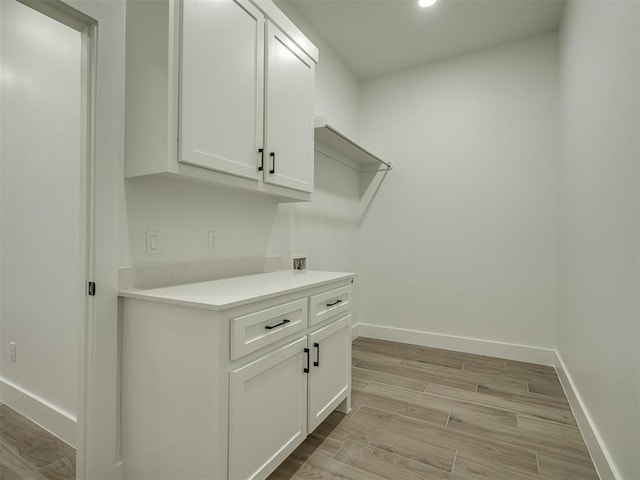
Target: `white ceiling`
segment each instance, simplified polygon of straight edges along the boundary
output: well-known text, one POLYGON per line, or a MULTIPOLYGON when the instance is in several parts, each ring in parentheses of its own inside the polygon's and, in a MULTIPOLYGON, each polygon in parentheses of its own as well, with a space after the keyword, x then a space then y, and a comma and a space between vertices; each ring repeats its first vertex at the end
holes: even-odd
POLYGON ((488 47, 525 37, 556 30, 560 22, 564 5, 563 0, 441 0, 431 8, 420 8, 415 0, 281 0, 294 8, 299 14, 327 43, 346 63, 355 75, 361 79, 371 78, 383 74, 488 47))

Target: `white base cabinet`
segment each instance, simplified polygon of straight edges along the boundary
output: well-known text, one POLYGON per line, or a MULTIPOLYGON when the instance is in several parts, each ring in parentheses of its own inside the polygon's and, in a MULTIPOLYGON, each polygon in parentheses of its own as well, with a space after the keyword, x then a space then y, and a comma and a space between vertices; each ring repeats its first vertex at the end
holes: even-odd
POLYGON ((335 408, 347 412, 350 407, 351 323, 351 274, 322 285, 309 285, 302 289, 226 309, 214 310, 164 302, 161 297, 120 298, 122 330, 122 418, 121 439, 124 478, 170 479, 265 479, 335 408), (322 301, 322 318, 312 325, 309 321, 309 304, 317 311, 322 301), (328 314, 326 308, 334 309, 335 315, 328 314))

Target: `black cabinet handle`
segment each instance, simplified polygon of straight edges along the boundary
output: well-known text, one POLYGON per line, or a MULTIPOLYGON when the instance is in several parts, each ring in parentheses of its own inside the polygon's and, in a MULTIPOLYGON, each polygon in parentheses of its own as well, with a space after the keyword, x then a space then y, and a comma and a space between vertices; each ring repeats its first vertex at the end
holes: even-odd
POLYGON ((327 307, 331 307, 339 304, 342 303, 342 300, 339 299, 332 303, 327 303, 326 305, 327 307))
POLYGON ((314 361, 314 366, 319 367, 320 355, 320 347, 319 343, 314 343, 313 345, 317 350, 317 359, 318 360, 314 361))
POLYGON ((272 166, 270 172, 270 174, 274 174, 275 172, 275 152, 270 152, 270 156, 272 159, 272 166))
POLYGON ((310 363, 309 365, 310 359, 310 352, 309 348, 304 348, 304 353, 306 354, 307 358, 307 365, 305 369, 304 367, 304 373, 309 373, 310 369, 310 363))
POLYGON ((265 329, 270 330, 276 328, 285 324, 290 323, 290 320, 284 318, 282 322, 272 326, 268 325, 265 326, 265 329))
POLYGON ((260 147, 259 152, 261 155, 261 162, 259 168, 258 166, 258 171, 263 171, 264 169, 264 149, 260 147))

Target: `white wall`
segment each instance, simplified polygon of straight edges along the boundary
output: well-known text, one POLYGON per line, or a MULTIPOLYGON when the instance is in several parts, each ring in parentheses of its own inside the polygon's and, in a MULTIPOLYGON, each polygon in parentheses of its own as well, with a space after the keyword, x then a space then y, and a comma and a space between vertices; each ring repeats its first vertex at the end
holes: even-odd
POLYGON ((309 255, 308 268, 343 271, 355 270, 357 263, 357 246, 359 177, 357 172, 316 153, 314 202, 277 204, 264 197, 251 197, 214 188, 192 190, 144 182, 126 182, 123 205, 122 250, 121 265, 212 260, 239 257, 283 256, 283 268, 291 268, 291 255, 301 253, 309 255), (160 231, 161 237, 161 255, 146 255, 146 230, 160 231), (207 231, 217 231, 217 248, 215 252, 208 252, 207 231))
POLYGON ((84 281, 80 276, 80 170, 80 34, 14 1, 0 3, 1 59, 2 71, 0 125, 2 140, 0 159, 2 246, 1 254, 2 304, 0 325, 2 349, 0 371, 2 379, 73 417, 76 413, 79 308, 84 291, 84 281), (17 362, 10 361, 10 341, 17 343, 17 362))
POLYGON ((324 116, 335 127, 352 138, 357 139, 359 135, 359 106, 360 82, 350 70, 348 66, 335 53, 327 44, 324 39, 317 34, 300 15, 292 3, 286 0, 276 0, 276 4, 305 34, 318 48, 320 52, 320 61, 316 69, 315 101, 316 105, 315 116, 324 116))
POLYGON ((639 335, 640 309, 639 203, 640 193, 638 133, 639 86, 638 2, 569 2, 563 20, 560 51, 561 71, 560 227, 560 292, 558 334, 558 351, 593 423, 607 449, 620 478, 631 480, 640 478, 640 464, 639 335))
POLYGON ((378 187, 377 193, 364 209, 359 237, 360 323, 547 348, 555 347, 556 293, 556 226, 557 58, 557 35, 546 34, 363 82, 361 100, 360 135, 363 142, 395 165, 383 181, 374 180, 368 190, 378 187))
MULTIPOLYGON (((316 153, 315 172, 315 190, 312 203, 275 204, 266 197, 250 197, 213 187, 207 189, 182 189, 131 181, 125 182, 121 199, 120 264, 126 265, 218 259, 251 256, 280 255, 283 259, 283 268, 291 268, 291 254, 305 253, 309 256, 308 268, 328 270, 351 271, 357 267, 357 246, 359 174, 353 170, 316 153), (161 231, 161 255, 146 255, 146 230, 161 231), (214 254, 207 251, 207 231, 218 231, 218 248, 214 254)), ((319 114, 323 114, 350 135, 357 135, 358 82, 345 66, 309 27, 301 23, 294 10, 285 10, 295 23, 321 48, 320 61, 316 69, 315 111, 319 114)))

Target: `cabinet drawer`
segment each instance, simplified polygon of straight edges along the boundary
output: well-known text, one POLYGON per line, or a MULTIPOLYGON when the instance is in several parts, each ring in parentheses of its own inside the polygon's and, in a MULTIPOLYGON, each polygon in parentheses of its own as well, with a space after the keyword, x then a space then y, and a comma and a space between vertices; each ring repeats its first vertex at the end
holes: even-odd
POLYGON ((231 319, 230 335, 231 359, 234 360, 248 354, 297 332, 304 330, 307 325, 307 299, 302 299, 231 319))
POLYGON ((347 311, 351 308, 351 297, 352 293, 351 286, 349 285, 312 296, 310 300, 310 305, 309 324, 312 325, 319 323, 337 314, 347 311))

